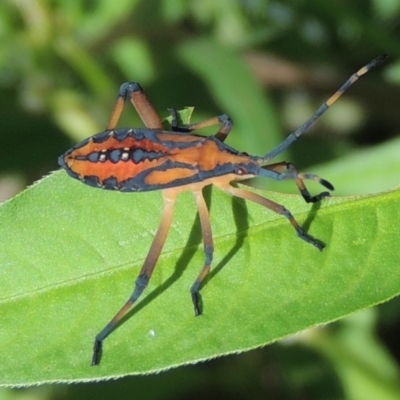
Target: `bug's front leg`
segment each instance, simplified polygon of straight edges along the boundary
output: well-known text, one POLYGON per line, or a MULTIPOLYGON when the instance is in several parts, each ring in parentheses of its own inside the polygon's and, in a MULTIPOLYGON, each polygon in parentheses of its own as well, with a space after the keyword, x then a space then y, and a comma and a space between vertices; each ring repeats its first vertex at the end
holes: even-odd
POLYGON ((201 226, 203 240, 205 259, 204 265, 200 273, 191 288, 191 292, 192 300, 194 307, 195 315, 197 316, 201 314, 199 290, 202 282, 207 275, 210 269, 214 250, 212 234, 209 213, 201 190, 197 190, 193 192, 198 210, 201 226))
POLYGON ((147 285, 155 268, 158 259, 165 242, 168 232, 170 228, 173 215, 173 210, 176 197, 175 191, 171 190, 166 190, 163 192, 164 202, 161 221, 141 270, 136 280, 134 289, 129 299, 108 324, 96 336, 94 343, 92 361, 92 365, 98 365, 101 359, 102 347, 102 343, 107 336, 112 332, 118 323, 127 313, 140 297, 147 285))
POLYGON ((271 164, 266 166, 262 166, 257 172, 257 176, 268 178, 280 181, 290 179, 295 181, 304 199, 308 202, 313 202, 318 201, 327 196, 327 192, 323 192, 316 196, 311 196, 304 184, 303 180, 311 180, 316 182, 324 186, 330 190, 334 190, 333 185, 329 182, 315 174, 306 173, 298 172, 291 164, 285 163, 278 163, 276 164, 271 164))
MULTIPOLYGON (((297 170, 293 164, 285 162, 278 162, 280 163, 270 164, 261 168, 280 173, 284 173, 288 172, 296 177, 295 182, 302 196, 307 203, 314 203, 319 201, 326 197, 330 197, 330 193, 326 191, 320 193, 314 196, 312 196, 305 185, 304 180, 299 177, 300 176, 297 170)), ((321 183, 325 186, 333 190, 333 185, 332 185, 324 179, 320 179, 319 183, 321 183)))

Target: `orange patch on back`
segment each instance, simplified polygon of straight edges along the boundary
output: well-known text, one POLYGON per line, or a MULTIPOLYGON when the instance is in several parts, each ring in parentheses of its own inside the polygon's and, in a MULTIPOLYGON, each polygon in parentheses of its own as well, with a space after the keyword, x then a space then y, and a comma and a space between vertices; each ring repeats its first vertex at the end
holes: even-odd
POLYGON ((145 183, 149 185, 164 185, 177 180, 191 177, 198 173, 196 170, 185 168, 170 168, 163 171, 153 171, 148 174, 145 179, 145 183))

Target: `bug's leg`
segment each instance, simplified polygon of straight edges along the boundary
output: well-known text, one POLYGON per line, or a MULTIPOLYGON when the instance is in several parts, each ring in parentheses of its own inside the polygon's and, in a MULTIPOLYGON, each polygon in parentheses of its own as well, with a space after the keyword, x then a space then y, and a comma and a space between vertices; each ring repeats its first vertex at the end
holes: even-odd
POLYGON ((363 75, 376 66, 379 65, 387 59, 388 55, 384 54, 376 58, 361 68, 348 79, 326 102, 321 105, 318 109, 306 122, 293 132, 275 148, 263 157, 265 161, 270 160, 283 151, 292 143, 308 130, 308 129, 329 107, 333 105, 344 92, 363 75))
POLYGON ((278 214, 285 216, 289 221, 296 231, 297 235, 302 239, 308 243, 314 245, 317 249, 321 250, 325 247, 324 244, 310 236, 303 230, 290 212, 283 206, 279 204, 261 196, 255 193, 251 192, 228 185, 222 186, 217 186, 229 194, 238 197, 255 202, 273 211, 278 214))
MULTIPOLYGON (((295 182, 302 196, 307 203, 312 203, 317 202, 326 197, 330 197, 330 193, 326 191, 319 193, 318 195, 312 196, 309 192, 304 183, 303 179, 299 178, 297 169, 295 168, 293 164, 285 162, 281 162, 273 164, 267 165, 261 168, 283 173, 287 172, 297 175, 297 178, 295 178, 295 182)), ((326 181, 321 179, 321 181, 329 184, 333 190, 333 186, 330 183, 326 181)))
MULTIPOLYGON (((263 166, 258 170, 257 176, 259 176, 277 180, 279 181, 292 179, 298 182, 300 182, 296 180, 304 181, 305 180, 311 180, 316 182, 324 186, 330 190, 334 190, 333 185, 329 182, 319 177, 318 175, 314 174, 298 172, 294 169, 289 169, 285 172, 279 172, 277 167, 276 169, 270 168, 267 166, 263 166)), ((279 165, 280 163, 275 164, 271 164, 270 166, 279 165)), ((305 187, 303 182, 299 189, 303 186, 305 187)))
POLYGON ((229 116, 225 114, 211 118, 207 120, 192 124, 184 125, 179 125, 179 120, 177 112, 175 108, 170 108, 169 111, 172 117, 172 122, 171 126, 173 131, 182 132, 189 132, 220 124, 220 128, 214 136, 219 140, 223 142, 227 137, 232 129, 233 125, 233 121, 229 116))
POLYGON ((92 365, 97 365, 100 361, 102 349, 102 343, 106 337, 110 334, 118 323, 127 313, 142 294, 148 283, 153 272, 169 231, 172 219, 174 206, 176 195, 173 190, 167 190, 163 191, 164 199, 161 222, 152 243, 141 270, 136 280, 134 289, 129 299, 125 304, 112 319, 96 336, 94 343, 92 361, 92 365))
POLYGON ((209 272, 213 256, 214 251, 212 234, 209 213, 201 190, 193 191, 193 192, 198 210, 201 225, 204 249, 205 259, 204 265, 200 273, 191 288, 191 295, 194 308, 195 315, 197 316, 201 314, 199 292, 200 287, 202 282, 209 272))
POLYGON ((121 85, 118 93, 116 102, 110 116, 106 129, 111 130, 115 128, 122 113, 126 100, 129 98, 132 104, 146 127, 150 129, 161 129, 163 128, 161 120, 158 114, 148 99, 140 85, 135 82, 126 82, 121 85))

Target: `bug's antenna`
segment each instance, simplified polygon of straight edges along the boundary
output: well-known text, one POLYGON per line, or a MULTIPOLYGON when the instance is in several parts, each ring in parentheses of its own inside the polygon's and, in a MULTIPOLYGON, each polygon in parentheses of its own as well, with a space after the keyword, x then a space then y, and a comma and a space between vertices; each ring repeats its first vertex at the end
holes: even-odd
POLYGON ((353 74, 326 102, 322 104, 314 114, 302 125, 290 134, 287 138, 271 151, 263 157, 263 161, 267 161, 273 158, 282 152, 303 134, 304 134, 313 123, 333 104, 337 101, 340 96, 354 83, 363 75, 365 74, 373 68, 381 64, 388 58, 388 54, 384 54, 377 57, 353 74))

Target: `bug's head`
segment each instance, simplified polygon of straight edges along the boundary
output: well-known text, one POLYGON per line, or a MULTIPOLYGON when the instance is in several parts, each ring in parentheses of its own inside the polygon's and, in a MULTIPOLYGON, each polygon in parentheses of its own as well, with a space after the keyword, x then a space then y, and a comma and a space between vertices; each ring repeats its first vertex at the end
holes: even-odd
POLYGON ((238 163, 233 165, 233 172, 236 176, 236 181, 248 179, 259 175, 260 175, 260 168, 261 168, 258 162, 254 162, 254 159, 250 161, 245 163, 238 163))

